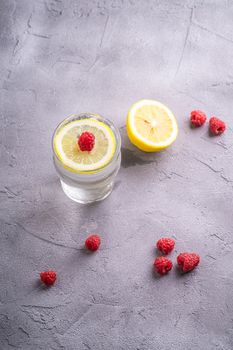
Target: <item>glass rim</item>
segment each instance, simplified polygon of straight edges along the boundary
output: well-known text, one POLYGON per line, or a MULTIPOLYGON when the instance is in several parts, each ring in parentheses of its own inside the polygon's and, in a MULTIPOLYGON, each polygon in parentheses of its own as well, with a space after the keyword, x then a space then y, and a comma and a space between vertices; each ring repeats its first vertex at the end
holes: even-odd
POLYGON ((112 121, 108 119, 103 117, 99 114, 90 112, 83 112, 81 113, 73 114, 61 121, 56 127, 53 133, 52 138, 52 146, 53 154, 57 161, 61 164, 64 169, 73 173, 80 174, 92 174, 97 173, 109 167, 115 161, 116 161, 119 155, 121 147, 121 138, 119 130, 113 123, 112 121), (90 170, 77 170, 69 166, 62 162, 62 161, 58 156, 56 150, 55 152, 54 143, 54 138, 58 130, 61 126, 66 124, 66 122, 68 122, 73 118, 82 118, 83 116, 83 119, 93 118, 101 121, 105 123, 110 127, 113 132, 116 139, 116 147, 113 156, 107 163, 102 166, 101 167, 90 170))

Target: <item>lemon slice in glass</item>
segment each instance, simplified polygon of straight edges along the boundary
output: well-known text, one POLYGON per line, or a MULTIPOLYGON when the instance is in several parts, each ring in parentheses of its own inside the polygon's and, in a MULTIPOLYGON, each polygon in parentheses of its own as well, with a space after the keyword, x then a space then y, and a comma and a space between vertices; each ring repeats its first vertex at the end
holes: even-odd
POLYGON ((140 149, 147 152, 152 152, 161 150, 171 145, 175 140, 177 136, 178 132, 178 128, 176 120, 173 114, 166 106, 159 102, 154 100, 141 100, 133 105, 130 109, 128 113, 127 120, 127 131, 130 141, 136 146, 140 149))
POLYGON ((58 129, 54 137, 53 146, 54 144, 54 149, 58 157, 65 167, 68 167, 71 171, 78 172, 84 172, 93 171, 103 167, 109 163, 113 157, 116 149, 116 141, 114 133, 110 127, 105 123, 94 118, 87 118, 83 119, 79 119, 73 120, 58 129), (79 137, 84 132, 91 132, 95 137, 95 144, 93 148, 90 152, 80 150, 77 142, 79 137))

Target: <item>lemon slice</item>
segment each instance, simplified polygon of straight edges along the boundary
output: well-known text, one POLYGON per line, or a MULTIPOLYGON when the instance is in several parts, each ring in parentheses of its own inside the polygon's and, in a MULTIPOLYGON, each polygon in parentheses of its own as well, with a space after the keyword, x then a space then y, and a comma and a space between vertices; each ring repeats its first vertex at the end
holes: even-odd
POLYGON ((65 167, 67 167, 75 172, 83 172, 96 170, 106 165, 112 158, 116 149, 116 141, 115 136, 111 128, 103 122, 100 121, 93 118, 82 119, 74 120, 58 129, 57 133, 55 134, 53 143, 55 152, 65 167), (89 152, 80 150, 77 143, 79 136, 86 131, 92 133, 95 137, 95 144, 93 149, 89 152))
POLYGON ((140 149, 147 152, 152 152, 161 150, 171 145, 175 140, 177 136, 178 132, 178 128, 176 120, 173 114, 166 106, 159 102, 154 100, 141 100, 133 105, 130 109, 128 113, 127 120, 127 131, 130 141, 136 146, 140 149))

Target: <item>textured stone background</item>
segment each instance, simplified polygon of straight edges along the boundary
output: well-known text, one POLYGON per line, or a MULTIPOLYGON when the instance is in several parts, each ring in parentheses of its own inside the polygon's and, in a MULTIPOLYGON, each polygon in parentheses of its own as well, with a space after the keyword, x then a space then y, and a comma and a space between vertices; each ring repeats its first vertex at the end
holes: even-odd
POLYGON ((119 0, 80 1, 70 0, 0 0, 1 53, 0 82, 1 109, 0 234, 0 349, 45 350, 172 350, 229 350, 233 348, 233 237, 232 233, 233 183, 232 157, 233 153, 232 105, 233 85, 233 1, 189 0, 159 0, 155 1, 119 0), (81 206, 71 201, 63 194, 51 160, 51 136, 56 124, 70 114, 87 110, 97 112, 113 120, 121 130, 123 146, 122 151, 123 161, 113 194, 104 202, 90 206, 81 206), (141 153, 128 143, 125 131, 125 117, 130 104, 142 98, 156 98, 167 104, 174 112, 179 122, 180 132, 177 142, 167 151, 154 155, 141 153), (176 251, 171 255, 174 262, 178 251, 198 251, 203 259, 200 268, 182 277, 175 269, 167 277, 157 278, 153 275, 152 264, 156 254, 154 246, 156 240, 167 233, 176 239, 176 251), (189 129, 188 117, 191 109, 202 108, 209 116, 215 114, 228 122, 228 131, 220 138, 209 137, 207 127, 196 130, 189 129), (85 254, 82 249, 83 243, 89 232, 99 232, 103 240, 102 249, 95 254, 85 254), (49 290, 42 288, 38 282, 38 272, 49 268, 56 269, 59 277, 55 286, 49 290))

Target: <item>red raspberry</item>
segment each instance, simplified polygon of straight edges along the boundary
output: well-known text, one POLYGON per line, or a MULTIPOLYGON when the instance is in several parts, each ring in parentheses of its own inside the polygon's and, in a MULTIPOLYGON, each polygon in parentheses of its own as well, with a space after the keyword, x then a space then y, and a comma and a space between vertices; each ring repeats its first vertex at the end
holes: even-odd
POLYGON ((40 278, 42 282, 48 286, 50 286, 54 284, 56 280, 56 272, 51 270, 49 271, 41 272, 40 274, 40 278))
POLYGON ((198 265, 200 261, 200 256, 195 253, 181 253, 177 258, 177 262, 179 266, 182 270, 183 272, 187 272, 192 270, 198 265))
POLYGON ((225 123, 221 120, 213 116, 213 117, 210 118, 209 123, 209 128, 212 134, 215 135, 220 135, 225 131, 226 127, 225 123))
POLYGON ((195 110, 191 112, 190 119, 192 126, 196 127, 200 127, 201 126, 206 122, 206 117, 205 113, 199 110, 195 110))
POLYGON ((154 266, 156 271, 161 275, 165 275, 166 274, 172 269, 173 265, 171 261, 165 257, 157 257, 154 262, 154 266))
POLYGON ((86 239, 85 244, 86 248, 91 251, 95 251, 98 250, 99 247, 101 243, 101 240, 99 236, 97 235, 92 235, 90 236, 86 239))
POLYGON ((81 151, 88 151, 90 152, 93 148, 95 144, 95 137, 92 133, 88 132, 83 132, 80 136, 78 140, 78 144, 81 151))
POLYGON ((165 237, 160 239, 157 242, 157 249, 161 251, 162 253, 166 255, 170 253, 174 248, 175 244, 175 242, 174 240, 170 238, 165 237))

